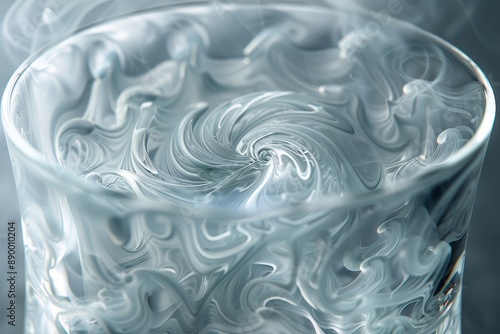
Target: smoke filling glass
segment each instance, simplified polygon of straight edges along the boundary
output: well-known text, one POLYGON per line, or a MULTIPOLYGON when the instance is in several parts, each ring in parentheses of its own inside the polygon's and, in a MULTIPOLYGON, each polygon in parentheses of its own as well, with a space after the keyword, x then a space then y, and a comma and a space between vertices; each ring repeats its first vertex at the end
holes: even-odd
POLYGON ((21 204, 27 271, 27 308, 26 333, 274 333, 370 334, 379 333, 460 333, 460 295, 465 247, 476 187, 494 116, 494 98, 484 75, 464 54, 440 39, 387 16, 327 6, 273 1, 263 4, 209 2, 144 10, 85 29, 31 57, 11 80, 2 102, 2 115, 21 204))

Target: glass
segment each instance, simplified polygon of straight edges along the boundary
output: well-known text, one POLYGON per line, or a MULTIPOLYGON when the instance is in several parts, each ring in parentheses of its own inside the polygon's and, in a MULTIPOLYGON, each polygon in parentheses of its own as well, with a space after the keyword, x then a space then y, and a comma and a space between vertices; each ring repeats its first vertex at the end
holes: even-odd
POLYGON ((469 58, 439 38, 383 15, 328 6, 275 1, 258 6, 241 3, 194 4, 164 7, 133 14, 84 29, 29 59, 11 80, 2 101, 2 116, 20 199, 27 268, 27 333, 460 333, 460 298, 465 245, 476 187, 494 117, 494 95, 484 75, 469 58))

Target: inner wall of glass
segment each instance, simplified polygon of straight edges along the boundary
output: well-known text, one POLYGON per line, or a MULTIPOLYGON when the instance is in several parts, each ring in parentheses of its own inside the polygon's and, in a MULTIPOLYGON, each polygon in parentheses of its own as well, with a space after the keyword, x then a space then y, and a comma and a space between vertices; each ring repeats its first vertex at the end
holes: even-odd
POLYGON ((11 114, 19 132, 43 157, 68 174, 113 191, 121 196, 100 197, 73 189, 71 184, 47 182, 48 175, 10 142, 25 231, 29 312, 27 320, 28 333, 106 332, 137 333, 418 333, 459 333, 462 266, 469 219, 484 149, 479 147, 428 188, 421 187, 378 199, 374 203, 331 210, 292 210, 270 217, 254 216, 243 219, 196 213, 194 209, 213 207, 238 212, 250 209, 262 211, 288 204, 313 203, 333 194, 339 199, 393 187, 431 172, 456 155, 479 127, 485 108, 485 89, 462 59, 430 38, 380 17, 364 16, 316 7, 274 6, 192 7, 173 8, 132 16, 84 31, 45 52, 24 71, 13 90, 11 114), (175 206, 138 209, 139 204, 157 198, 175 206))

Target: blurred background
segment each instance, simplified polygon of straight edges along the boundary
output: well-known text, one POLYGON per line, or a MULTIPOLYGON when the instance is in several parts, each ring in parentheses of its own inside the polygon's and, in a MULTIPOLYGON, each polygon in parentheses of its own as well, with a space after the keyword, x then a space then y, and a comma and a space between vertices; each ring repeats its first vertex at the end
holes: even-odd
MULTIPOLYGON (((500 158, 497 153, 500 148, 499 120, 493 132, 478 191, 470 230, 466 260, 463 296, 463 334, 498 334, 500 330, 497 321, 500 315, 500 220, 496 205, 500 205, 499 191, 500 187, 500 158)), ((496 95, 500 97, 500 21, 498 17, 500 10, 500 1, 484 0, 358 0, 359 5, 370 9, 394 12, 397 18, 408 21, 433 32, 460 48, 474 60, 488 77, 495 91, 496 95)), ((8 221, 20 222, 17 206, 15 190, 3 132, 0 126, 0 299, 0 309, 4 311, 7 306, 6 289, 6 234, 8 221)), ((27 40, 7 40, 2 34, 0 46, 0 92, 4 89, 6 83, 16 68, 32 50, 27 40), (11 45, 18 45, 18 51, 12 50, 11 45)), ((0 334, 13 334, 22 333, 23 301, 24 297, 22 286, 23 274, 21 269, 23 265, 22 259, 18 259, 18 285, 16 327, 8 326, 3 311, 0 320, 0 334)), ((60 10, 72 1, 64 0, 21 0, 25 4, 30 3, 41 8, 49 3, 60 10)), ((11 25, 19 24, 20 30, 32 27, 34 22, 21 17, 9 17, 11 25)), ((4 23, 8 8, 13 4, 14 0, 0 0, 0 23, 4 23)), ((86 3, 98 3, 113 2, 113 0, 90 0, 86 3)), ((17 250, 19 257, 22 250, 22 245, 18 244, 17 250)), ((148 4, 157 4, 163 2, 151 0, 148 4)), ((346 2, 349 0, 330 0, 334 2, 346 2)), ((22 229, 18 223, 18 232, 22 229)), ((143 2, 137 1, 139 7, 143 2)))

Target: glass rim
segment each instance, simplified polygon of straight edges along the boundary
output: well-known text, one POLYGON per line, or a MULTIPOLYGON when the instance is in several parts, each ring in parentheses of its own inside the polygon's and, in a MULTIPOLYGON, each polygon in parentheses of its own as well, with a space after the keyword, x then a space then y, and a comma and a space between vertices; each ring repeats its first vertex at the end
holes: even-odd
MULTIPOLYGON (((215 214, 223 217, 246 218, 250 217, 255 218, 256 214, 263 217, 274 216, 288 212, 305 210, 309 211, 326 209, 331 210, 373 204, 403 193, 414 192, 425 188, 444 179, 451 169, 459 166, 483 147, 487 145, 494 124, 496 109, 496 104, 493 90, 486 76, 476 63, 460 49, 438 36, 407 22, 391 17, 390 25, 412 30, 421 36, 432 41, 448 53, 453 54, 483 87, 485 95, 485 106, 481 121, 471 138, 448 159, 440 164, 424 170, 421 174, 412 177, 391 187, 383 187, 353 195, 341 196, 337 194, 329 194, 321 195, 312 202, 286 203, 276 207, 261 209, 257 211, 245 209, 236 210, 226 207, 214 206, 210 204, 201 207, 189 206, 190 210, 208 214, 215 214)), ((126 19, 128 17, 176 7, 179 8, 211 3, 207 1, 188 1, 184 4, 170 4, 147 9, 137 10, 85 26, 42 48, 34 53, 21 64, 11 77, 4 91, 1 102, 1 117, 10 152, 13 148, 27 160, 30 161, 50 175, 57 177, 57 187, 65 187, 76 186, 80 191, 84 191, 94 198, 98 199, 102 197, 118 197, 122 200, 139 202, 135 198, 115 192, 102 186, 86 181, 83 175, 75 175, 66 171, 56 162, 48 159, 31 145, 17 129, 12 118, 12 97, 19 81, 34 62, 51 49, 79 34, 83 33, 99 26, 126 19)), ((274 1, 264 4, 259 3, 258 6, 269 7, 279 4, 298 6, 306 5, 350 12, 366 17, 373 11, 339 7, 328 4, 320 4, 316 3, 306 4, 293 1, 274 1)), ((178 211, 180 204, 164 198, 141 198, 139 207, 153 209, 178 211)), ((249 4, 245 1, 234 6, 246 6, 249 4)))

